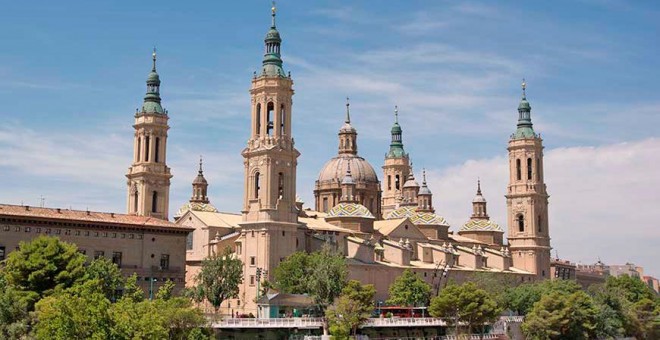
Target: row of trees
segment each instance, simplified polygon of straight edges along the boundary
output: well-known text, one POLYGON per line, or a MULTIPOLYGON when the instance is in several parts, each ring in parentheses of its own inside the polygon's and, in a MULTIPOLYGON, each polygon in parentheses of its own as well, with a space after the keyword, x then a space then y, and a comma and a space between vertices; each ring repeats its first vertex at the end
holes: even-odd
POLYGON ((161 286, 154 300, 146 300, 142 289, 138 286, 136 274, 125 279, 116 265, 103 257, 86 264, 86 256, 78 252, 75 245, 63 242, 56 238, 43 236, 26 243, 22 243, 17 251, 11 252, 0 268, 0 338, 9 339, 209 339, 211 332, 205 328, 206 322, 200 310, 192 306, 190 299, 173 296, 174 283, 168 281, 161 286))

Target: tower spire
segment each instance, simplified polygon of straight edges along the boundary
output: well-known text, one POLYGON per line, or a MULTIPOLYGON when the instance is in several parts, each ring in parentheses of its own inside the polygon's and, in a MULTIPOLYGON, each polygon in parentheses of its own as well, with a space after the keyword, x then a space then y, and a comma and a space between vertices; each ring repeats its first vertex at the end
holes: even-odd
POLYGON ((480 184, 480 180, 478 177, 478 182, 477 195, 482 195, 480 184))
POLYGON ((522 97, 518 107, 519 117, 516 132, 512 135, 512 139, 536 138, 537 136, 534 131, 531 119, 531 107, 526 97, 526 89, 527 85, 524 77, 521 84, 522 92, 522 97))
POLYGON ((265 39, 265 51, 262 70, 262 75, 268 76, 287 77, 282 67, 283 62, 281 58, 280 49, 282 40, 275 24, 276 12, 275 2, 271 8, 272 23, 265 39))
POLYGON ((406 156, 403 148, 402 137, 402 130, 399 124, 398 119, 399 110, 398 112, 398 106, 395 106, 394 115, 395 113, 395 121, 391 130, 391 140, 390 149, 385 158, 402 158, 406 156))
POLYGON ((165 110, 161 107, 161 99, 159 91, 160 86, 161 82, 158 74, 156 71, 156 48, 154 47, 152 54, 152 69, 147 78, 146 85, 147 83, 147 90, 142 108, 142 113, 155 113, 166 114, 165 110))
POLYGON ((350 124, 350 113, 349 108, 350 104, 349 101, 349 97, 346 97, 346 116, 345 123, 350 124))
POLYGON ((157 58, 156 47, 153 48, 152 57, 153 63, 152 72, 156 72, 156 60, 157 58))
POLYGON ((271 28, 275 28, 276 26, 276 6, 275 1, 272 1, 272 5, 271 9, 272 15, 272 23, 271 28))
POLYGON ((203 159, 201 155, 200 154, 199 165, 199 169, 198 173, 199 175, 203 175, 203 159))

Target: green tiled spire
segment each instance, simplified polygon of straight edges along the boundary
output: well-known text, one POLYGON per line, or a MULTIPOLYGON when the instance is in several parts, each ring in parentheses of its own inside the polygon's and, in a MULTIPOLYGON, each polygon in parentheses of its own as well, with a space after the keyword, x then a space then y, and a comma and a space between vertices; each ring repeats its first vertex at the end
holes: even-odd
POLYGON ((522 87, 522 98, 518 107, 519 117, 516 132, 512 135, 512 139, 536 138, 537 136, 534 131, 532 126, 531 115, 531 107, 526 97, 526 83, 523 78, 522 87))
POLYGON ((276 8, 273 1, 272 14, 272 23, 265 39, 265 51, 263 63, 262 75, 269 76, 273 76, 286 77, 286 76, 282 67, 283 62, 282 61, 280 52, 280 48, 282 40, 276 26, 275 20, 276 18, 276 8))
POLYGON ((389 151, 386 156, 386 158, 401 158, 406 156, 403 146, 402 139, 402 131, 401 127, 398 122, 398 108, 399 107, 395 106, 395 122, 391 130, 391 142, 389 151))
POLYGON ((161 105, 161 100, 159 92, 159 88, 161 83, 159 77, 158 73, 156 71, 156 51, 155 47, 152 54, 153 64, 152 69, 148 76, 146 83, 147 83, 147 92, 144 98, 144 102, 142 108, 142 113, 154 113, 165 114, 165 112, 161 105))

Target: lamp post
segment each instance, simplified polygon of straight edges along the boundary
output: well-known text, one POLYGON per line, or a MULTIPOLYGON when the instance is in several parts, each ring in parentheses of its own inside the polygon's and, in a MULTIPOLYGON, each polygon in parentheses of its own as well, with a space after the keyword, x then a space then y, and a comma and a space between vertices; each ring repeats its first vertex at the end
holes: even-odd
POLYGON ((151 278, 150 276, 150 282, 149 299, 152 300, 153 300, 153 287, 154 281, 157 281, 157 279, 152 276, 151 278))
MULTIPOLYGON (((257 279, 256 285, 257 289, 256 296, 256 300, 257 304, 260 297, 260 283, 262 275, 266 276, 268 272, 266 269, 259 267, 257 268, 256 269, 256 281, 257 279)), ((258 306, 257 313, 257 318, 260 318, 260 309, 258 306)))

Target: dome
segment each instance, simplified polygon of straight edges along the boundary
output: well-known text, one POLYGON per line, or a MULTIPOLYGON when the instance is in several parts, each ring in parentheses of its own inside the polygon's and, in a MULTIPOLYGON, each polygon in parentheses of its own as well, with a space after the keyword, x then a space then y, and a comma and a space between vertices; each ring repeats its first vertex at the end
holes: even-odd
POLYGON ((318 182, 332 182, 341 183, 347 173, 349 161, 350 162, 351 176, 356 183, 367 182, 378 183, 379 181, 376 173, 373 167, 364 158, 353 155, 342 155, 333 158, 327 162, 319 173, 318 182))
POLYGON ((160 81, 158 73, 154 71, 151 71, 148 76, 147 81, 149 83, 160 83, 160 81))
POLYGON ((202 172, 200 172, 193 181, 193 184, 208 184, 207 181, 201 173, 202 172))
POLYGON ((267 33, 265 40, 268 41, 274 41, 281 42, 281 38, 279 32, 273 27, 271 27, 269 31, 267 33))
POLYGON ((335 206, 328 212, 327 217, 352 217, 369 218, 373 219, 375 218, 371 212, 364 206, 360 204, 354 203, 340 203, 335 206))
POLYGON ((478 196, 477 194, 473 200, 473 203, 486 203, 486 201, 484 197, 480 194, 478 194, 478 196))
POLYGON ((356 129, 349 123, 347 122, 341 127, 340 132, 341 133, 355 133, 356 131, 356 129))
POLYGON ((414 178, 411 173, 407 180, 404 184, 403 188, 417 188, 421 187, 419 185, 414 178))
POLYGON ((391 212, 386 218, 387 219, 409 218, 413 224, 418 225, 438 225, 449 226, 448 222, 442 217, 434 213, 428 212, 420 212, 416 211, 416 207, 408 206, 404 206, 406 207, 401 207, 391 212))
POLYGON ((165 113, 165 112, 160 103, 153 101, 145 101, 142 107, 142 112, 147 113, 161 113, 161 114, 165 113))
POLYGON ((459 232, 466 231, 488 231, 503 232, 500 226, 496 223, 490 220, 486 219, 472 219, 467 222, 460 228, 459 232))
POLYGON ((208 203, 187 202, 180 208, 174 216, 175 218, 179 218, 181 217, 187 212, 193 210, 191 211, 213 212, 217 213, 218 211, 212 204, 208 203))
POLYGON ((518 110, 522 110, 529 111, 531 110, 531 107, 529 103, 526 99, 527 98, 523 98, 520 103, 518 107, 518 110))

